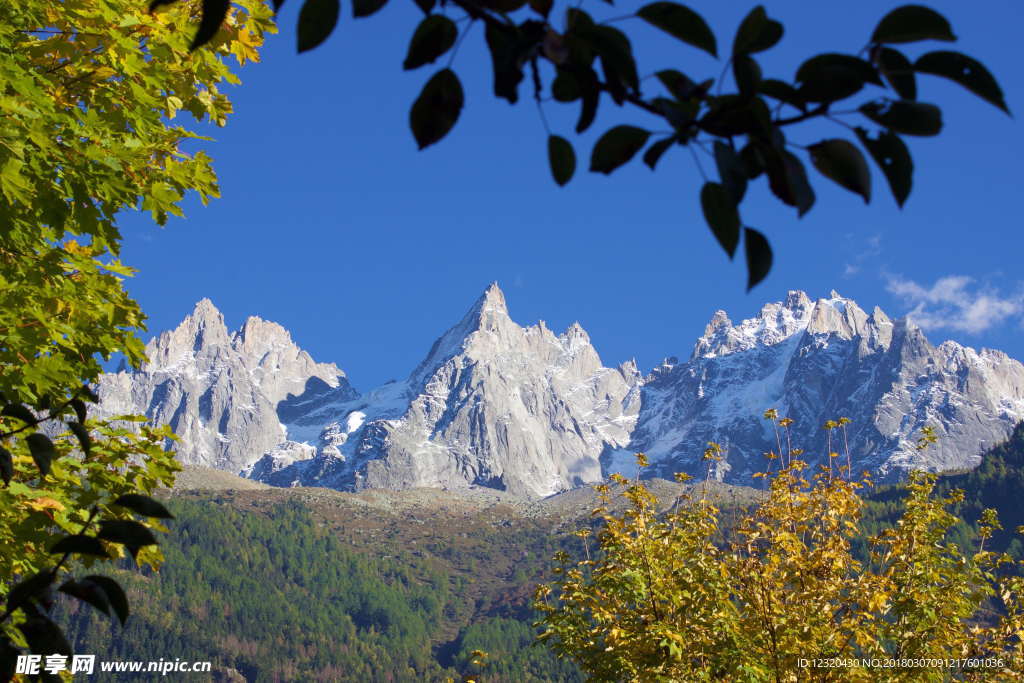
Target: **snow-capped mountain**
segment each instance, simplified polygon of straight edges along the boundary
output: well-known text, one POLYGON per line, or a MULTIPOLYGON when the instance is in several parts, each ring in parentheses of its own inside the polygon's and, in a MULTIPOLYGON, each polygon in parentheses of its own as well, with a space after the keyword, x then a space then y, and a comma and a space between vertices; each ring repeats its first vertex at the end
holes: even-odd
POLYGON ((828 460, 824 421, 844 416, 852 419, 847 435, 854 466, 894 479, 911 467, 940 470, 974 467, 985 449, 1005 438, 1024 415, 1024 366, 999 351, 977 351, 949 341, 933 347, 918 328, 904 320, 892 321, 877 307, 870 315, 837 293, 815 302, 802 292, 790 292, 785 302, 766 304, 757 316, 734 325, 723 311, 716 312, 686 363, 671 357, 644 377, 632 361, 617 368, 605 368, 585 331, 577 323, 558 336, 542 323, 523 328, 510 319, 502 291, 494 284, 476 301, 460 322, 443 334, 408 377, 359 395, 335 365, 315 362, 279 325, 251 317, 238 332, 229 333, 213 303, 203 299, 177 329, 162 334, 147 345, 149 363, 139 371, 109 374, 100 381, 101 409, 105 414, 140 413, 171 425, 182 438, 175 448, 182 462, 217 467, 279 486, 316 485, 342 489, 487 486, 534 498, 598 481, 613 470, 632 471, 635 451, 646 452, 653 464, 650 473, 665 476, 680 470, 703 476, 707 468, 702 456, 709 440, 725 446, 726 456, 713 475, 730 483, 750 483, 753 474, 766 468, 763 453, 778 446, 771 424, 760 416, 770 407, 795 420, 790 437, 812 463, 828 460), (935 427, 940 443, 921 454, 913 446, 924 425, 935 427))
MULTIPOLYGON (((766 304, 757 316, 734 325, 723 310, 716 312, 686 363, 670 358, 644 378, 639 419, 627 449, 605 454, 604 463, 612 469, 630 469, 626 454, 641 450, 651 458, 653 471, 664 476, 679 470, 704 477, 708 469, 702 453, 712 440, 726 448, 725 460, 713 467, 713 476, 732 483, 751 483, 753 474, 769 468, 763 453, 789 447, 762 415, 769 407, 796 420, 790 428, 791 447, 805 449, 804 459, 818 465, 828 460, 827 432, 822 428, 826 420, 849 417, 847 437, 854 471, 870 470, 884 478, 898 478, 903 471, 914 468, 936 471, 975 467, 983 451, 1006 438, 1024 414, 1024 366, 1000 352, 984 349, 979 352, 950 341, 933 347, 919 328, 905 320, 891 321, 877 306, 870 315, 837 293, 813 303, 804 292, 792 291, 784 302, 766 304), (925 425, 935 428, 940 442, 921 453, 914 446, 925 425)), ((845 454, 842 434, 833 433, 832 451, 845 454)))
POLYGON ((606 448, 626 446, 639 408, 639 373, 633 363, 614 369, 604 368, 583 327, 573 323, 565 333, 556 336, 543 322, 524 328, 511 321, 501 289, 491 285, 460 321, 436 341, 424 361, 403 381, 391 383, 353 400, 323 405, 285 423, 292 441, 280 445, 246 470, 247 475, 276 485, 313 484, 345 489, 488 486, 531 497, 544 496, 603 479, 599 458, 606 448))
POLYGON ((146 346, 148 362, 140 371, 122 371, 102 376, 98 389, 101 413, 109 416, 143 412, 157 424, 169 424, 181 440, 174 446, 180 461, 186 464, 201 465, 237 472, 286 438, 281 416, 313 408, 321 403, 356 397, 344 373, 333 364, 318 363, 294 344, 287 330, 275 323, 251 316, 237 332, 229 333, 221 314, 209 299, 203 299, 175 330, 163 332, 146 346))

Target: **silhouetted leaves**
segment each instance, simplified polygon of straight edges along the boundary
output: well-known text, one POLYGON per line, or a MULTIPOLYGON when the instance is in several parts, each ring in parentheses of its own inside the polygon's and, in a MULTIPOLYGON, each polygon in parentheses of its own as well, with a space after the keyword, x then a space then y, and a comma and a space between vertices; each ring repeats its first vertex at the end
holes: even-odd
POLYGON ((7 403, 0 412, 0 416, 9 417, 13 417, 22 421, 30 425, 37 424, 39 420, 29 408, 19 403, 7 403))
POLYGON ((654 142, 645 152, 643 156, 643 162, 654 171, 658 162, 663 155, 672 145, 676 143, 678 138, 675 136, 670 136, 654 142))
POLYGON ((796 207, 801 217, 808 212, 815 202, 815 195, 808 181, 805 168, 798 158, 788 151, 771 150, 765 157, 765 165, 769 178, 769 186, 773 193, 786 204, 796 207))
POLYGON ((765 278, 771 270, 773 259, 773 254, 768 241, 762 233, 752 228, 744 227, 744 240, 748 274, 747 292, 748 292, 765 278))
POLYGON ((557 101, 562 102, 570 102, 579 99, 582 95, 581 90, 577 81, 573 75, 564 69, 559 69, 551 86, 552 97, 557 101))
POLYGON ((78 440, 81 448, 86 457, 90 456, 92 442, 91 437, 87 429, 80 422, 68 421, 67 426, 76 437, 78 440))
POLYGON ((11 612, 25 605, 31 600, 43 595, 55 579, 53 568, 47 568, 21 581, 11 588, 6 601, 6 611, 11 612))
POLYGON ((48 551, 53 554, 60 554, 69 553, 91 555, 108 559, 109 555, 103 545, 97 538, 81 534, 66 536, 55 543, 48 551))
POLYGON ((762 76, 762 72, 756 61, 751 57, 744 54, 733 57, 733 74, 738 88, 741 94, 746 95, 754 95, 758 90, 762 76))
POLYGON ((636 13, 640 18, 684 42, 707 52, 713 56, 717 57, 717 46, 715 36, 703 18, 698 14, 686 6, 673 2, 655 2, 644 6, 636 13))
POLYGON ((432 62, 445 53, 454 45, 458 32, 455 23, 445 16, 437 14, 431 14, 422 20, 412 36, 406 57, 403 63, 403 69, 410 70, 432 62))
POLYGON ((151 531, 141 523, 131 520, 107 520, 101 522, 98 537, 103 540, 121 544, 135 557, 139 549, 144 546, 158 544, 151 531))
POLYGON ((353 0, 353 18, 360 18, 369 16, 380 10, 383 6, 387 4, 388 0, 353 0))
POLYGON ((94 583, 102 589, 108 600, 111 607, 119 619, 122 625, 125 623, 129 615, 129 606, 127 598, 123 590, 116 581, 108 577, 100 575, 88 575, 83 579, 94 583))
POLYGON ((73 409, 80 423, 84 423, 87 418, 87 410, 85 404, 79 399, 75 398, 70 400, 69 404, 73 409))
POLYGON ((518 99, 518 85, 523 80, 524 76, 520 59, 520 44, 518 28, 502 24, 488 23, 485 30, 485 37, 491 55, 494 77, 494 92, 496 96, 507 100, 511 103, 515 103, 518 99))
POLYGON ((881 132, 877 138, 871 138, 865 129, 856 127, 856 134, 885 176, 898 206, 902 207, 912 190, 913 161, 905 144, 899 136, 889 131, 881 132))
POLYGON ((875 122, 898 133, 921 136, 935 136, 942 130, 942 120, 941 111, 936 105, 908 100, 895 100, 883 99, 862 105, 859 109, 866 117, 875 122))
POLYGON ((60 628, 44 614, 36 610, 32 610, 26 621, 22 622, 18 627, 24 635, 31 652, 43 654, 60 654, 70 658, 73 654, 72 649, 60 628))
POLYGON ((700 196, 702 210, 706 221, 716 239, 732 260, 739 241, 740 233, 740 219, 736 205, 722 184, 707 181, 702 188, 700 196))
POLYGON ((885 79, 899 95, 901 99, 916 100, 916 78, 914 72, 914 67, 902 53, 892 48, 883 47, 878 50, 876 59, 880 72, 885 79))
POLYGON ((461 84, 455 73, 447 68, 436 73, 425 85, 410 111, 410 126, 419 148, 423 149, 439 141, 451 130, 458 118, 464 103, 464 96, 461 84))
POLYGON ((766 50, 777 44, 782 37, 785 29, 782 24, 768 17, 763 6, 757 5, 742 21, 737 31, 733 44, 733 57, 750 54, 766 50))
MULTIPOLYGON (((230 5, 230 0, 202 0, 200 25, 189 47, 190 51, 195 50, 209 42, 216 34, 226 18, 230 5)), ((150 12, 162 4, 170 4, 162 2, 152 2, 150 6, 150 12)))
POLYGON ((871 38, 872 43, 904 43, 930 39, 948 41, 956 40, 949 23, 941 14, 929 8, 918 5, 906 5, 893 10, 880 21, 871 38))
POLYGON ((112 504, 127 508, 138 514, 148 517, 156 518, 173 519, 174 517, 166 508, 163 504, 148 496, 137 494, 125 494, 116 499, 112 504))
POLYGON ((733 202, 737 207, 744 197, 747 186, 747 173, 743 162, 740 157, 731 146, 720 141, 714 141, 714 154, 716 165, 722 185, 733 202))
POLYGON ((300 12, 297 30, 297 48, 300 53, 313 49, 323 43, 335 28, 340 14, 340 0, 305 0, 300 12))
POLYGON ((35 463, 43 476, 45 476, 49 473, 52 460, 59 457, 52 442, 48 437, 40 433, 33 433, 26 438, 27 445, 29 446, 30 452, 35 463))
POLYGON ((598 139, 592 151, 590 166, 590 171, 608 174, 627 162, 644 146, 651 135, 650 131, 630 125, 619 125, 609 130, 598 139))
POLYGON ((563 186, 569 182, 573 175, 576 167, 576 159, 573 147, 565 138, 557 135, 550 135, 548 139, 548 155, 551 172, 556 184, 563 186))
POLYGON ((802 110, 806 110, 806 102, 799 94, 796 88, 786 82, 776 79, 762 79, 758 88, 759 92, 763 94, 802 110))
POLYGON ((812 162, 818 171, 841 186, 863 197, 866 204, 870 201, 871 191, 871 180, 867 162, 858 148, 845 139, 827 139, 808 147, 812 162))
POLYGON ((804 62, 797 71, 796 81, 800 82, 799 95, 803 99, 814 102, 828 102, 846 98, 862 89, 865 83, 882 84, 877 72, 871 64, 857 57, 834 53, 827 53, 812 57, 804 62))
POLYGON ((591 67, 581 68, 576 73, 577 81, 580 85, 581 95, 581 111, 575 129, 576 133, 583 133, 591 126, 596 116, 600 97, 599 82, 596 74, 591 67))
POLYGON ((76 580, 72 579, 67 581, 59 587, 59 591, 76 598, 91 605, 108 616, 111 616, 111 607, 109 599, 102 587, 95 582, 87 579, 76 580))
POLYGON ((13 459, 11 454, 7 449, 0 445, 0 477, 5 485, 9 484, 13 474, 13 459))
POLYGON ((980 62, 960 53, 952 51, 937 51, 927 53, 918 58, 913 66, 916 71, 940 76, 950 79, 1009 114, 1002 90, 993 76, 980 62))
POLYGON ((546 18, 549 14, 553 5, 553 0, 529 0, 529 4, 532 10, 538 14, 546 18))

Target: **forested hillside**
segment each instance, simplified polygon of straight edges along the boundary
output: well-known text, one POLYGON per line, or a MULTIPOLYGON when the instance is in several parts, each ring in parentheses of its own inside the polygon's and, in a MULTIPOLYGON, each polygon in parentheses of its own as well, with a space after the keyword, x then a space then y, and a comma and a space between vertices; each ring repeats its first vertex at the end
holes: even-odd
POLYGON ((372 681, 440 681, 476 672, 470 652, 480 648, 491 654, 480 681, 580 681, 576 667, 539 647, 532 647, 531 615, 525 607, 530 587, 555 549, 544 524, 520 519, 514 529, 505 521, 464 518, 409 520, 403 529, 386 512, 350 510, 327 517, 323 508, 282 491, 194 495, 169 501, 177 520, 164 548, 167 562, 158 574, 121 574, 135 612, 123 630, 87 607, 70 616, 69 634, 76 652, 94 652, 112 659, 211 659, 215 669, 234 669, 249 681, 347 680, 372 681))
MULTIPOLYGON (((270 489, 176 492, 167 503, 177 517, 163 546, 167 561, 159 573, 121 572, 135 612, 123 630, 86 607, 60 617, 69 621, 75 651, 126 659, 210 659, 223 671, 235 670, 248 681, 303 680, 414 681, 460 680, 470 675, 481 681, 582 681, 576 666, 533 644, 529 599, 534 583, 549 578, 550 556, 562 548, 575 555, 584 552, 570 532, 588 520, 591 498, 585 490, 567 493, 557 501, 521 506, 490 493, 475 501, 444 491, 376 492, 358 496, 319 489, 270 489), (473 650, 490 653, 484 669, 473 664, 473 650)), ((1005 531, 997 532, 989 547, 1020 556, 1021 545, 1012 532, 1024 522, 1024 511, 1015 501, 1024 487, 1024 426, 1018 426, 1009 441, 991 450, 977 470, 940 477, 939 492, 961 487, 966 496, 957 513, 968 521, 952 529, 953 539, 968 549, 977 546, 976 520, 985 507, 997 507, 1005 531)), ((869 493, 862 527, 869 536, 894 520, 904 493, 900 487, 881 487, 869 493)), ((727 515, 761 495, 751 490, 726 488, 715 494, 727 515)), ((674 498, 667 482, 655 482, 666 505, 674 498)))

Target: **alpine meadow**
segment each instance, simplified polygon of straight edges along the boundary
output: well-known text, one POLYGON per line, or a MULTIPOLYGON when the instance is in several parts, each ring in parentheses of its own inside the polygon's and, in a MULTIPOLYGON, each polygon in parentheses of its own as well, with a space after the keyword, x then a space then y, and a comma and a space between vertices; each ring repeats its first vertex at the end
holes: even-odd
POLYGON ((0 681, 103 680, 548 682, 569 681, 1015 681, 1024 679, 1024 367, 1024 293, 1016 219, 1023 137, 1012 119, 1024 82, 1014 46, 1022 9, 1007 1, 968 9, 960 3, 705 3, 523 0, 25 0, 0 6, 0 681))

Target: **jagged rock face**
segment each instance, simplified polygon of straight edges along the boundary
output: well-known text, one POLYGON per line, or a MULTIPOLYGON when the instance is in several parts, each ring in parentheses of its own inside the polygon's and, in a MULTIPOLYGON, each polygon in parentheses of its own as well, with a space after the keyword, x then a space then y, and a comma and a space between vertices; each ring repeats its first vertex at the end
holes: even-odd
POLYGON ((524 328, 510 320, 502 291, 493 284, 459 323, 435 342, 427 357, 404 382, 391 383, 356 400, 324 407, 296 419, 288 433, 312 436, 311 425, 325 425, 316 437, 317 455, 279 468, 295 451, 271 453, 254 466, 250 474, 275 485, 318 484, 341 489, 487 486, 530 497, 543 496, 603 479, 599 458, 604 449, 626 445, 639 407, 639 374, 634 363, 615 369, 604 368, 585 331, 577 323, 557 337, 542 323, 524 328))
MULTIPOLYGON (((795 420, 789 435, 793 447, 806 450, 802 457, 814 464, 826 463, 830 446, 824 422, 844 416, 852 420, 846 436, 854 471, 869 470, 891 480, 914 468, 936 471, 977 466, 981 452, 1006 438, 1024 414, 1024 366, 998 351, 969 349, 950 341, 933 347, 918 328, 903 320, 893 322, 877 307, 869 316, 852 301, 833 294, 814 303, 803 292, 791 292, 785 302, 765 305, 758 316, 734 326, 723 311, 717 312, 686 363, 669 359, 644 379, 639 419, 627 452, 645 451, 653 462, 652 473, 666 476, 677 470, 704 477, 708 470, 702 454, 711 440, 727 448, 725 460, 711 467, 712 477, 735 483, 751 483, 753 474, 768 468, 764 452, 789 448, 784 432, 779 439, 762 413, 770 407, 795 420), (935 428, 940 442, 921 453, 914 446, 925 425, 935 428)), ((606 455, 605 464, 612 469, 628 469, 624 450, 606 455)), ((830 451, 840 452, 842 465, 846 460, 843 435, 833 431, 830 451)))
POLYGON ((236 472, 282 442, 286 434, 278 412, 288 415, 297 405, 307 407, 332 400, 351 399, 357 395, 342 372, 332 364, 316 363, 307 353, 296 346, 283 326, 251 316, 239 331, 229 334, 221 314, 208 299, 203 299, 175 330, 165 332, 146 345, 148 362, 141 370, 104 375, 99 385, 100 412, 106 415, 143 413, 159 424, 169 424, 182 439, 173 447, 184 464, 209 466, 236 472))

